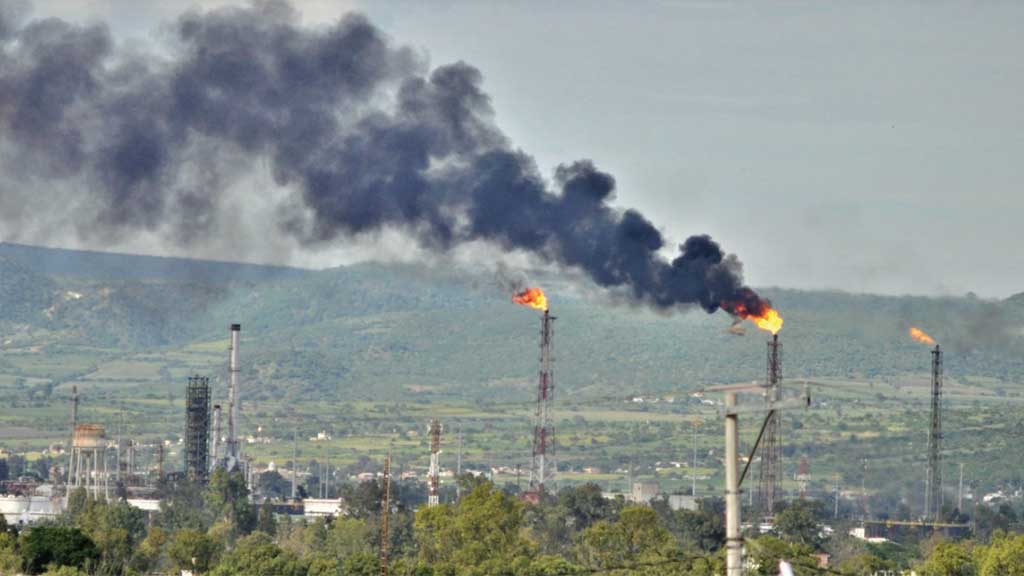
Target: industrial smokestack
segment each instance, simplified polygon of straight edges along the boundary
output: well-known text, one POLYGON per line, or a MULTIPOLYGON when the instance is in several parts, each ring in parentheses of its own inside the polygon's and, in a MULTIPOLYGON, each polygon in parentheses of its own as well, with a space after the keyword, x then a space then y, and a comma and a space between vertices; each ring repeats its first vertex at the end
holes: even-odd
POLYGON ((213 423, 212 421, 213 434, 211 440, 211 471, 215 468, 220 465, 220 460, 221 456, 220 452, 221 434, 221 406, 218 404, 213 406, 213 423))
POLYGON ((229 468, 236 466, 240 457, 239 442, 237 435, 238 415, 241 400, 239 386, 239 345, 241 324, 233 324, 229 327, 231 332, 230 346, 229 377, 228 435, 226 456, 229 462, 229 468))
POLYGON ((295 242, 313 248, 386 229, 402 231, 425 248, 442 253, 465 243, 484 242, 504 250, 529 252, 542 261, 582 272, 596 284, 632 301, 665 310, 697 304, 709 313, 721 309, 742 318, 763 316, 770 305, 743 283, 741 263, 706 235, 691 236, 680 245, 674 260, 663 257, 669 240, 642 213, 615 208, 616 180, 586 159, 561 165, 550 186, 532 158, 518 149, 494 123, 490 97, 482 90, 483 73, 464 62, 432 67, 412 49, 395 45, 365 17, 350 14, 328 27, 304 28, 292 7, 281 1, 183 14, 171 29, 172 45, 148 50, 120 49, 104 25, 75 26, 55 18, 25 23, 0 17, 0 163, 10 184, 0 196, 0 227, 11 239, 31 238, 39 230, 70 230, 93 243, 145 234, 182 247, 220 245, 233 258, 243 251, 262 253, 295 242), (260 232, 230 245, 219 232, 225 222, 237 222, 232 195, 259 166, 267 166, 280 189, 261 198, 266 207, 251 228, 260 232))

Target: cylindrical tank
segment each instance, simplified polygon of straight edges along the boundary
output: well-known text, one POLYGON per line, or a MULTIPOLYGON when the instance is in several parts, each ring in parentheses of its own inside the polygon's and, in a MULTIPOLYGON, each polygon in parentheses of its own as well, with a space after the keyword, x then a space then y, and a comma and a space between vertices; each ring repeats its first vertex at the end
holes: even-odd
POLYGON ((74 448, 89 449, 101 449, 105 447, 106 443, 106 438, 105 429, 102 425, 94 424, 80 424, 75 426, 73 444, 74 448))

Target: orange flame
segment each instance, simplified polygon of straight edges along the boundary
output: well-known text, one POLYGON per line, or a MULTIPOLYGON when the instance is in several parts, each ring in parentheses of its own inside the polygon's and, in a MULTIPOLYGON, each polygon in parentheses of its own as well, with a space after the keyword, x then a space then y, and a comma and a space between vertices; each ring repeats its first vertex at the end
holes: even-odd
POLYGON ((761 316, 747 316, 747 319, 756 324, 760 329, 768 331, 774 335, 780 331, 784 323, 783 319, 776 309, 769 307, 761 316))
POLYGON ((548 300, 543 291, 539 288, 529 288, 511 297, 514 303, 545 311, 548 311, 548 300))
POLYGON ((923 331, 916 327, 910 327, 909 331, 909 335, 915 340, 922 343, 929 345, 935 345, 936 341, 923 331))
POLYGON ((778 333, 782 328, 784 323, 783 319, 777 310, 766 305, 763 313, 759 315, 755 315, 750 312, 743 303, 726 304, 726 310, 730 311, 730 313, 739 318, 748 320, 754 323, 758 328, 771 332, 773 335, 778 333))

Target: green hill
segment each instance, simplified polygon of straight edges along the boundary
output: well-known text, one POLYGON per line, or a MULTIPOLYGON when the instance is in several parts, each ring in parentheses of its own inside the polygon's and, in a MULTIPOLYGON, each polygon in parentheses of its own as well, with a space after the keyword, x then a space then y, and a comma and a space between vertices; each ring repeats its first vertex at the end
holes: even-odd
MULTIPOLYGON (((7 347, 46 346, 101 348, 113 354, 172 348, 222 339, 229 322, 243 323, 248 365, 256 372, 258 394, 321 393, 334 399, 343 396, 388 397, 409 389, 492 398, 516 395, 530 382, 536 358, 536 313, 513 305, 490 276, 457 270, 441 271, 417 266, 366 264, 316 272, 71 251, 21 247, 3 245, 0 249, 0 322, 7 347)), ((1000 381, 1019 381, 1024 374, 1022 327, 1024 312, 1020 296, 1001 302, 964 298, 897 297, 771 289, 764 291, 784 314, 785 374, 790 377, 891 379, 926 369, 927 353, 905 335, 909 324, 920 325, 948 347, 947 371, 951 378, 985 377, 1000 381)), ((762 376, 764 337, 750 326, 746 337, 726 333, 729 317, 690 309, 667 315, 584 297, 564 279, 543 277, 557 320, 557 369, 559 386, 574 393, 597 397, 687 391, 710 383, 756 379, 762 376)))
MULTIPOLYGON (((225 401, 228 324, 243 324, 243 430, 269 435, 271 443, 250 448, 260 460, 288 460, 293 429, 303 438, 325 429, 336 435, 330 446, 339 463, 355 471, 393 445, 399 462, 422 465, 424 422, 436 416, 466 432, 466 466, 522 462, 528 457, 538 354, 538 313, 514 304, 491 274, 449 267, 365 264, 313 272, 220 263, 191 264, 144 257, 62 251, 0 245, 0 406, 0 448, 37 449, 66 437, 67 400, 72 384, 83 394, 82 419, 117 426, 124 409, 129 433, 145 441, 179 439, 183 425, 182 398, 186 376, 196 373, 212 376, 215 403, 225 401)), ((786 457, 813 456, 815 469, 855 478, 862 458, 871 458, 878 475, 867 483, 882 497, 915 502, 925 436, 930 350, 906 336, 910 324, 924 328, 945 348, 947 462, 967 461, 991 487, 1014 478, 1024 447, 1015 437, 1024 376, 1024 295, 996 302, 971 297, 926 298, 764 289, 787 320, 782 333, 784 378, 791 391, 801 379, 811 380, 816 409, 786 417, 786 457)), ((687 460, 690 426, 696 417, 712 427, 700 439, 708 456, 706 485, 716 483, 719 429, 716 410, 689 395, 705 385, 763 378, 766 335, 749 325, 745 336, 730 334, 728 316, 684 309, 668 315, 619 304, 555 275, 533 274, 534 280, 548 292, 556 319, 555 374, 560 467, 570 480, 625 481, 624 467, 632 466, 637 477, 657 477, 667 486, 687 484, 682 470, 663 467, 666 460, 687 460), (617 472, 581 472, 584 465, 617 472)), ((323 449, 302 443, 303 455, 323 449)), ((819 489, 831 490, 825 474, 819 489)))

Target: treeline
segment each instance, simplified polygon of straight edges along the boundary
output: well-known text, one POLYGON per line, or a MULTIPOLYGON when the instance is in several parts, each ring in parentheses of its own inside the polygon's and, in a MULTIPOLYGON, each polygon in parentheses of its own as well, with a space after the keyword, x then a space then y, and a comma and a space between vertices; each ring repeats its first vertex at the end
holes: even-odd
MULTIPOLYGON (((186 483, 166 486, 160 512, 150 515, 123 502, 96 500, 82 490, 72 492, 67 512, 58 520, 16 530, 0 522, 0 572, 69 576, 174 573, 277 576, 372 576, 380 573, 381 485, 375 481, 345 486, 347 513, 343 517, 308 521, 275 514, 271 501, 252 506, 242 475, 217 471, 205 488, 186 483)), ((389 513, 390 574, 409 576, 548 576, 593 574, 710 576, 724 573, 723 511, 719 500, 704 500, 696 511, 671 510, 663 499, 642 507, 604 498, 596 485, 566 488, 532 506, 485 480, 466 476, 458 479, 463 496, 457 502, 428 508, 404 497, 401 484, 389 513)), ((776 575, 780 559, 790 562, 798 574, 873 575, 876 571, 913 568, 925 576, 1024 576, 1024 536, 1005 531, 1019 527, 1017 512, 1009 504, 988 512, 987 531, 974 540, 956 542, 933 538, 912 544, 868 544, 845 535, 848 527, 838 526, 829 535, 823 530, 824 510, 816 501, 791 502, 777 515, 775 534, 746 538, 750 576, 776 575), (831 557, 830 567, 821 566, 823 554, 831 557)))

